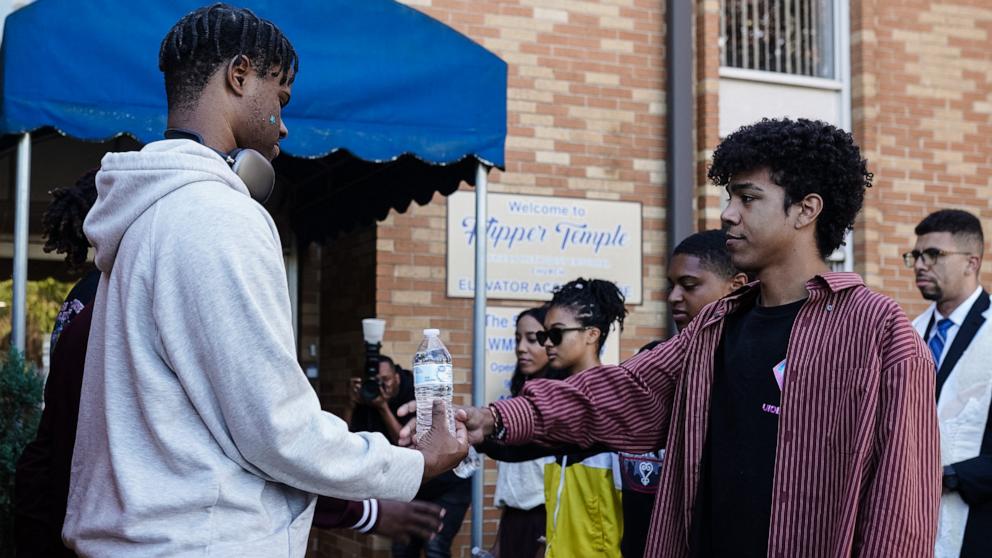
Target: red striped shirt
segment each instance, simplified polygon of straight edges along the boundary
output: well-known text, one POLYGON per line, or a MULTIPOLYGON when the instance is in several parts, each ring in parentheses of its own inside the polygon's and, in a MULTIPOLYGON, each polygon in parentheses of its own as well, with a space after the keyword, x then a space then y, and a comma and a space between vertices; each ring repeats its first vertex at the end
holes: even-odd
MULTIPOLYGON (((931 355, 895 301, 869 290, 855 273, 828 273, 808 281, 809 298, 798 314, 790 336, 777 442, 768 551, 770 557, 870 556, 907 558, 933 556, 941 483, 934 366, 931 355)), ((646 553, 648 557, 688 557, 688 537, 708 419, 714 359, 721 336, 724 316, 759 291, 753 286, 708 306, 679 336, 618 366, 602 366, 560 382, 528 381, 523 396, 495 403, 507 429, 507 442, 604 444, 617 451, 643 452, 667 447, 646 553)))

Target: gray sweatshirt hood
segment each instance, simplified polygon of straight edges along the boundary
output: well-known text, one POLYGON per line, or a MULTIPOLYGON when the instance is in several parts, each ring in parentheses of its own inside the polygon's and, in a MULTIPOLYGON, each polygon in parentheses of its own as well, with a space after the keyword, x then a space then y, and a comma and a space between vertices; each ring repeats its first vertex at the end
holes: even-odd
POLYGON ((122 239, 134 221, 160 199, 181 188, 203 182, 221 182, 249 197, 248 190, 242 181, 212 149, 190 140, 176 139, 153 142, 136 152, 109 153, 104 156, 96 179, 98 198, 84 222, 84 232, 95 250, 95 263, 102 272, 109 273, 113 266, 122 239))

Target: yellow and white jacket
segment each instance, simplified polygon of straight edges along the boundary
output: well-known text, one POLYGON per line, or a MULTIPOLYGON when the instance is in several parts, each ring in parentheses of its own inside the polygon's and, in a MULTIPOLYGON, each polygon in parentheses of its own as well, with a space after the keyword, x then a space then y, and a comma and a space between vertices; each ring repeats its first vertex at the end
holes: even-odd
POLYGON ((547 510, 547 543, 546 558, 574 558, 578 557, 621 558, 620 545, 623 533, 620 466, 618 454, 610 452, 597 453, 584 452, 573 454, 556 456, 555 460, 547 464, 545 470, 545 495, 547 510))

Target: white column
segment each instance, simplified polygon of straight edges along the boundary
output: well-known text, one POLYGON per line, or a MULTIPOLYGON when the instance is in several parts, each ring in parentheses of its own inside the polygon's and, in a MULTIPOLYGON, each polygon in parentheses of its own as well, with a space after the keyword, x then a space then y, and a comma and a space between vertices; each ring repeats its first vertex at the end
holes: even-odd
POLYGON ((29 209, 30 197, 31 147, 31 138, 29 133, 24 133, 18 143, 14 199, 15 211, 13 266, 12 312, 12 345, 22 352, 25 352, 26 336, 26 295, 29 209))
MULTIPOLYGON (((472 406, 481 406, 486 404, 485 397, 485 350, 487 285, 486 274, 487 242, 486 225, 488 220, 487 209, 487 190, 488 168, 480 162, 477 167, 475 184, 476 204, 476 235, 475 258, 473 330, 472 371, 472 406)), ((473 476, 472 487, 472 520, 471 543, 473 548, 481 548, 483 540, 484 474, 484 457, 480 455, 480 466, 473 476)))
MULTIPOLYGON (((834 45, 836 49, 835 59, 835 76, 842 84, 839 109, 840 127, 845 130, 853 133, 851 90, 851 71, 850 8, 850 0, 834 0, 834 17, 835 39, 834 45)), ((854 271, 853 231, 847 233, 845 237, 843 271, 854 271)))

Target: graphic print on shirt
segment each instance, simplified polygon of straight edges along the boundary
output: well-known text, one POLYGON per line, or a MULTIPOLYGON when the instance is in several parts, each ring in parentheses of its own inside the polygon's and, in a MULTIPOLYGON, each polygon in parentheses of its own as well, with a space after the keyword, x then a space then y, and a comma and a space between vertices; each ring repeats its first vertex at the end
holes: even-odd
POLYGON ((621 477, 623 489, 646 494, 652 494, 656 493, 664 457, 664 449, 654 452, 639 454, 620 453, 621 477))
MULTIPOLYGON (((785 358, 772 368, 772 373, 774 377, 780 393, 781 393, 783 386, 786 367, 786 360, 785 358)), ((762 405, 762 410, 771 414, 780 415, 780 407, 776 405, 766 403, 762 405)))
POLYGON ((50 349, 54 349, 64 327, 76 316, 84 309, 84 304, 76 298, 71 300, 66 300, 61 307, 56 319, 52 334, 51 333, 50 349))

